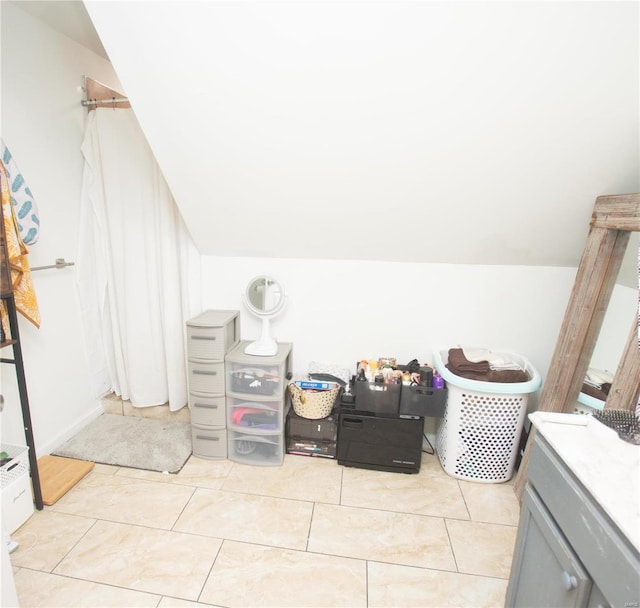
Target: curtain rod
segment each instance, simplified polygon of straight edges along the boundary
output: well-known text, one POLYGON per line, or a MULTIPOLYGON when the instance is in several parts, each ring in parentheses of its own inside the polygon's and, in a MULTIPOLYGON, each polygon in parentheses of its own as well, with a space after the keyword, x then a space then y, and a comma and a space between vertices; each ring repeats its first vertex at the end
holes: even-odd
POLYGON ((120 97, 118 98, 114 97, 110 99, 98 99, 82 100, 81 103, 84 106, 103 104, 125 103, 129 103, 128 98, 124 97, 120 97))

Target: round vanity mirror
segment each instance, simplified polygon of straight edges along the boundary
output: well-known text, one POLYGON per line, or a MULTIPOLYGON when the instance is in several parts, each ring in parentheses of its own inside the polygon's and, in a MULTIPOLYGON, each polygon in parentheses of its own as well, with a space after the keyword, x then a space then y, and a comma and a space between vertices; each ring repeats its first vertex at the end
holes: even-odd
POLYGON ((250 312, 262 319, 262 327, 260 339, 251 343, 245 349, 246 354, 261 356, 272 356, 277 354, 278 348, 276 341, 270 336, 270 320, 278 315, 285 306, 286 298, 282 285, 270 276, 262 275, 250 280, 243 297, 245 304, 250 312))

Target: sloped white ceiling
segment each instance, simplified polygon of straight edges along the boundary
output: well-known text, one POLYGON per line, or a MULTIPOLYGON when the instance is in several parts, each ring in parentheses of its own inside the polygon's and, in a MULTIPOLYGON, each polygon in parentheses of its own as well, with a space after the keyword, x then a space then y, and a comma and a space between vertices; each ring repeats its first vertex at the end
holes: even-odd
POLYGON ((214 255, 391 260, 395 261, 576 266, 582 251, 595 196, 640 190, 638 2, 584 2, 278 1, 84 2, 201 253, 214 255))
POLYGON ((107 59, 107 55, 83 4, 80 0, 40 0, 1 0, 5 2, 10 2, 31 15, 43 21, 56 30, 101 56, 107 59))

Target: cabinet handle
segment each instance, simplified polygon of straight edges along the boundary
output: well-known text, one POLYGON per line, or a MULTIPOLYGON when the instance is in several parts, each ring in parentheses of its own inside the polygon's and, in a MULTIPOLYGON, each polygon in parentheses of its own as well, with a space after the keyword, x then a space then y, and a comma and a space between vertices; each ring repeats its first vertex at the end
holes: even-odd
POLYGON ((217 409, 218 407, 218 405, 217 404, 213 404, 199 403, 195 402, 194 405, 194 407, 199 407, 209 409, 217 409))
POLYGON ((342 421, 342 426, 349 428, 359 428, 363 427, 363 420, 358 419, 356 418, 352 418, 344 417, 342 421))
POLYGON ((215 441, 219 441, 220 439, 219 437, 215 437, 199 435, 196 435, 196 439, 202 440, 215 441))
POLYGON ((577 580, 575 576, 571 575, 567 572, 563 570, 562 577, 562 583, 564 588, 568 591, 577 588, 577 580))
POLYGON ((200 375, 217 375, 217 371, 201 370, 194 369, 193 372, 193 374, 200 375))
POLYGON ((217 338, 214 336, 207 336, 193 335, 192 334, 191 339, 196 340, 210 340, 215 341, 217 338))

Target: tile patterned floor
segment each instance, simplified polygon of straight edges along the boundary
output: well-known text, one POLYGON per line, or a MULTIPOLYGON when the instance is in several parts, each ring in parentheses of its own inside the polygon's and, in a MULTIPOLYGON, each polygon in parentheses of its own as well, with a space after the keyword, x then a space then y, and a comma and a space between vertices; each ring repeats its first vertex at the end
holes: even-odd
POLYGON ((20 544, 11 557, 21 607, 197 607, 413 607, 503 607, 518 519, 519 505, 510 484, 483 484, 453 479, 443 471, 436 457, 425 454, 418 475, 379 472, 340 466, 336 461, 287 455, 282 467, 257 467, 191 457, 179 474, 171 475, 100 465, 54 505, 36 513, 11 537, 20 544))

